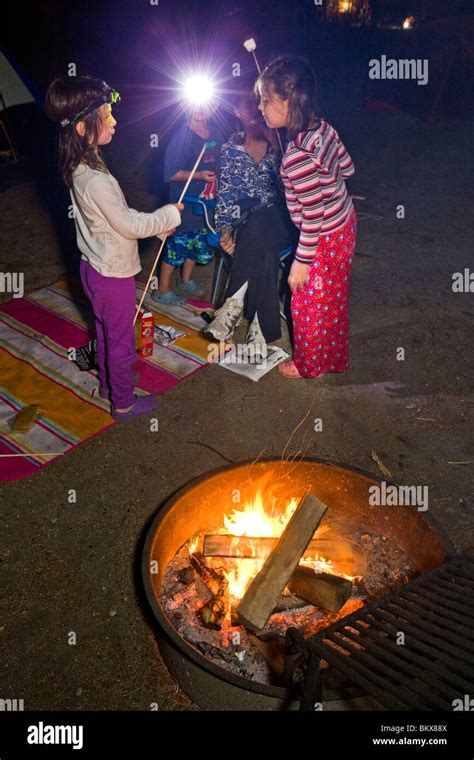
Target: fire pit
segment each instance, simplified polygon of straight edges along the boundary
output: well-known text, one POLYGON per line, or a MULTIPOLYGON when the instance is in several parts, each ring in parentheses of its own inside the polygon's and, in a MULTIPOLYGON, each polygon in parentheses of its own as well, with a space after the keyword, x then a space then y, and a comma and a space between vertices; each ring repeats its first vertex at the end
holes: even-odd
MULTIPOLYGON (((153 521, 146 538, 142 566, 146 594, 160 628, 157 632, 163 660, 184 691, 203 709, 274 710, 295 709, 294 690, 280 684, 283 668, 282 641, 288 628, 296 628, 306 637, 328 626, 377 597, 442 564, 451 547, 433 520, 410 506, 382 507, 369 505, 369 488, 381 480, 356 469, 305 458, 297 463, 268 460, 223 468, 186 486, 162 508, 153 521), (247 598, 263 565, 275 554, 283 531, 287 532, 301 501, 309 491, 313 494, 320 525, 277 603, 258 625, 249 624, 242 612, 242 599, 247 598), (319 574, 314 599, 314 570, 319 574)), ((332 698, 325 687, 326 707, 332 698)), ((332 699, 339 700, 342 694, 336 690, 332 699)))

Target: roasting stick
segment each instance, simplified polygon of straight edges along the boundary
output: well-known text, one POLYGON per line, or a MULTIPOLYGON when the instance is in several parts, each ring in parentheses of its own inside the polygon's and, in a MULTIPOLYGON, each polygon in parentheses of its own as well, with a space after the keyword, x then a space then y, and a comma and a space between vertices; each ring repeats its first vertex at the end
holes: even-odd
MULTIPOLYGON (((165 233, 151 270, 148 280, 145 287, 134 317, 133 322, 134 326, 147 292, 154 272, 158 263, 161 254, 169 233, 165 233)), ((215 145, 215 142, 205 142, 192 170, 187 180, 177 203, 180 204, 185 195, 207 147, 215 145)))
MULTIPOLYGON (((255 52, 256 48, 256 41, 252 38, 248 38, 250 39, 245 40, 243 44, 246 50, 252 54, 259 76, 261 75, 262 71, 258 60, 255 52)), ((277 129, 275 129, 278 140, 282 156, 284 155, 284 151, 282 142, 281 137, 277 129)))
POLYGON ((256 42, 254 38, 247 38, 243 43, 243 45, 248 52, 252 53, 259 77, 261 74, 261 68, 255 52, 256 48, 256 42))
MULTIPOLYGON (((30 457, 34 455, 30 454, 0 454, 0 458, 5 458, 30 457)), ((67 452, 54 452, 50 453, 42 453, 33 456, 37 456, 38 458, 43 457, 60 456, 65 454, 67 452)))

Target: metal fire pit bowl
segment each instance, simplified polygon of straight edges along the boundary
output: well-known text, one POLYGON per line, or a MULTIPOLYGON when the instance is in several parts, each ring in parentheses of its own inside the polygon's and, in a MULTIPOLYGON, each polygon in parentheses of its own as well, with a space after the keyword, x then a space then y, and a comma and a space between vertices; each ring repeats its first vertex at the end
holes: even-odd
MULTIPOLYGON (((146 536, 142 560, 142 575, 147 597, 158 625, 156 633, 163 660, 180 686, 197 705, 206 710, 297 710, 297 703, 291 701, 288 689, 255 682, 229 672, 209 661, 183 638, 170 623, 160 600, 161 583, 168 564, 183 544, 200 531, 212 533, 223 529, 223 516, 237 506, 231 499, 235 489, 240 489, 240 505, 255 497, 256 481, 267 475, 279 496, 300 498, 309 489, 330 508, 328 512, 345 515, 369 532, 385 536, 406 553, 421 575, 441 565, 453 550, 448 540, 432 518, 411 506, 369 506, 369 488, 380 483, 382 479, 358 469, 310 458, 283 464, 279 459, 268 459, 219 469, 188 484, 164 504, 153 520, 146 536)), ((325 709, 331 709, 331 695, 325 690, 325 709)), ((334 694, 334 710, 341 700, 341 694, 334 694)))

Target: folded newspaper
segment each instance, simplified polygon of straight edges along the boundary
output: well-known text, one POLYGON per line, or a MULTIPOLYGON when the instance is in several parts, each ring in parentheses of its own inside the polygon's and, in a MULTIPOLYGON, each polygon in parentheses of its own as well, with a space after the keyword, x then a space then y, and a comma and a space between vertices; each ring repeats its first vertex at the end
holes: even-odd
POLYGON ((289 357, 289 354, 281 348, 277 347, 269 346, 267 358, 260 363, 254 363, 250 361, 249 348, 244 344, 240 345, 235 345, 220 359, 216 363, 225 368, 233 372, 246 377, 255 382, 257 382, 281 362, 289 357))

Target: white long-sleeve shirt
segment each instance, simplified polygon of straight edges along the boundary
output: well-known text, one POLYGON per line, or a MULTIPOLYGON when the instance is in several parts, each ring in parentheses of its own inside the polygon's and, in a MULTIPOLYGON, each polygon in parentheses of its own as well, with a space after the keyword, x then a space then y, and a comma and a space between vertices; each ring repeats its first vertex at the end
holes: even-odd
POLYGON ((150 213, 142 213, 128 207, 122 191, 116 179, 109 173, 105 173, 80 163, 72 175, 73 186, 70 193, 75 211, 75 220, 78 246, 84 259, 101 274, 105 276, 122 278, 136 275, 141 269, 138 251, 138 239, 155 236, 180 225, 181 219, 178 209, 171 203, 150 213))

